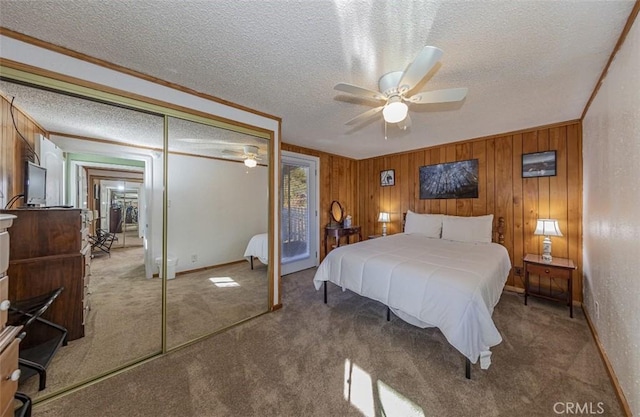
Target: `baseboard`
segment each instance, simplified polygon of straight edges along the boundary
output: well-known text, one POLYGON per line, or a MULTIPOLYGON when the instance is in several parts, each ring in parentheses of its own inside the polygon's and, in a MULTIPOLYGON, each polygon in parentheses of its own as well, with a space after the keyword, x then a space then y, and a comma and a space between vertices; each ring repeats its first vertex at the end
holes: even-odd
POLYGON ((592 335, 593 337, 612 384, 620 405, 623 411, 627 417, 632 417, 632 413, 621 386, 605 351, 599 339, 599 337, 595 328, 586 309, 582 306, 583 311, 592 335))
POLYGON ((245 262, 247 262, 246 258, 241 260, 238 260, 225 263, 201 267, 189 270, 182 271, 176 272, 176 276, 189 274, 192 273, 199 272, 211 269, 228 266, 245 262))

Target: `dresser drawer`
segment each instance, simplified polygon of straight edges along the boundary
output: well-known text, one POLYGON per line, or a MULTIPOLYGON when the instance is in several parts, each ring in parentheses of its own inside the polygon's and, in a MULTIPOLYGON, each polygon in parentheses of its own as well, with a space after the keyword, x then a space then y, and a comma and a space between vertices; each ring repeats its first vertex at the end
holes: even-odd
POLYGON ((539 277, 550 278, 570 279, 571 277, 572 270, 567 269, 553 268, 548 267, 540 265, 527 264, 527 270, 530 274, 534 275, 538 275, 539 277))
POLYGON ((81 245, 80 243, 81 248, 85 248, 86 246, 90 244, 89 239, 89 229, 90 228, 86 227, 82 229, 81 229, 80 233, 81 237, 81 245))
POLYGON ((18 380, 13 381, 11 378, 13 372, 19 369, 18 365, 19 339, 14 339, 5 350, 0 353, 0 409, 3 417, 4 415, 13 416, 13 409, 11 408, 13 404, 13 398, 18 386, 18 380))
POLYGON ((83 313, 82 324, 85 325, 87 321, 89 313, 91 310, 90 300, 88 296, 88 295, 84 297, 83 304, 83 313))
POLYGON ((0 330, 4 328, 8 317, 8 295, 9 277, 5 276, 0 279, 0 330))
POLYGON ((10 243, 9 233, 5 231, 0 232, 0 277, 7 271, 9 263, 9 241, 10 243))

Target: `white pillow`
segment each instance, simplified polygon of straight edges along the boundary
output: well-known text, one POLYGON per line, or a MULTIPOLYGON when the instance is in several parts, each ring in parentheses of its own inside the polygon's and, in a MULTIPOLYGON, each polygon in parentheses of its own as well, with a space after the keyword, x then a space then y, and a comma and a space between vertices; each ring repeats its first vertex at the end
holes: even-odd
POLYGON ((490 215, 471 217, 451 216, 447 215, 443 217, 442 234, 442 239, 464 242, 475 242, 490 243, 492 240, 493 218, 493 214, 490 215))
POLYGON ((418 214, 409 210, 406 216, 405 229, 405 233, 410 234, 421 234, 431 238, 440 238, 442 227, 442 220, 444 216, 440 214, 418 214))

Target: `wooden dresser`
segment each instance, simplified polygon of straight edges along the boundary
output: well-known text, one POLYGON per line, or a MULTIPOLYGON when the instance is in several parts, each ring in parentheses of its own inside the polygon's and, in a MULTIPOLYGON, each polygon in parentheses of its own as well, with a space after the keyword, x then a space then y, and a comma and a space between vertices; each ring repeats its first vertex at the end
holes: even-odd
POLYGON ((9 306, 10 304, 8 295, 9 279, 7 272, 9 260, 9 235, 7 230, 15 219, 13 215, 0 214, 0 417, 8 417, 14 415, 13 399, 18 386, 18 381, 20 374, 18 363, 19 344, 20 340, 17 337, 22 327, 6 326, 9 306))
POLYGON ((81 209, 59 209, 32 209, 4 210, 0 212, 16 215, 10 235, 10 259, 8 272, 11 277, 9 288, 9 298, 16 301, 23 300, 48 293, 63 286, 64 291, 42 317, 66 328, 68 332, 68 340, 74 340, 84 336, 84 325, 89 306, 88 291, 91 248, 88 240, 89 212, 81 209))

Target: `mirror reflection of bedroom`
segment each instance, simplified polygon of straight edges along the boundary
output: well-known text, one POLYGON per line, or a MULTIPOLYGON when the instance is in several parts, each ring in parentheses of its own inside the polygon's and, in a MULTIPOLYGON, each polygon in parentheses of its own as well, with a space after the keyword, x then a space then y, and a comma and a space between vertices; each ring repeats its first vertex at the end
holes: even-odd
MULTIPOLYGON (((268 292, 267 265, 258 259, 249 262, 243 257, 249 241, 256 235, 263 235, 265 248, 268 223, 268 168, 267 164, 268 140, 223 129, 202 123, 170 117, 168 121, 169 149, 189 149, 200 157, 185 156, 182 151, 169 154, 168 165, 169 174, 168 193, 168 259, 172 267, 192 272, 176 276, 168 272, 167 289, 167 345, 171 348, 267 311, 268 292), (228 160, 214 155, 238 159, 228 160)), ((265 261, 266 256, 259 256, 265 261)))
POLYGON ((47 338, 52 329, 32 327, 21 345, 21 358, 48 343, 46 355, 38 360, 44 364, 44 375, 35 370, 23 370, 18 387, 33 399, 42 399, 162 352, 191 342, 268 310, 267 255, 243 256, 253 236, 266 235, 268 227, 268 139, 213 126, 204 118, 196 122, 172 117, 167 118, 169 154, 165 161, 163 115, 107 104, 5 80, 0 81, 3 114, 14 114, 19 135, 36 138, 33 152, 17 156, 36 159, 47 171, 47 206, 66 206, 57 208, 21 208, 21 200, 3 210, 17 215, 12 231, 26 230, 24 213, 67 214, 82 216, 77 230, 64 225, 70 234, 84 232, 86 247, 82 253, 83 273, 67 280, 54 278, 44 286, 21 285, 22 278, 43 282, 39 276, 12 274, 10 294, 18 302, 64 287, 42 316, 67 330, 66 343, 61 336, 47 338), (164 223, 163 182, 166 169, 167 215, 164 223), (163 347, 163 305, 166 305, 166 343, 163 347), (163 258, 165 238, 167 259, 163 258), (71 313, 72 305, 80 314, 71 313), (166 285, 166 301, 162 294, 166 285))
MULTIPOLYGON (((144 135, 147 146, 161 149, 163 138, 163 118, 157 115, 140 112, 3 80, 0 84, 4 107, 8 106, 16 121, 16 129, 25 137, 37 137, 33 159, 46 169, 46 206, 64 206, 72 208, 23 208, 22 200, 6 208, 16 215, 14 234, 21 228, 28 228, 25 213, 32 212, 45 223, 54 221, 53 215, 83 216, 77 229, 66 223, 60 224, 71 240, 76 232, 84 236, 79 248, 84 257, 82 273, 76 273, 74 269, 64 270, 60 279, 44 278, 58 275, 56 265, 44 265, 46 275, 28 273, 14 275, 16 284, 23 280, 22 286, 9 289, 13 305, 55 289, 63 288, 41 317, 67 329, 67 342, 45 338, 51 331, 44 326, 29 325, 25 329, 26 336, 21 346, 20 358, 29 359, 30 351, 46 351, 33 362, 44 365, 44 372, 21 367, 20 389, 34 399, 41 398, 161 351, 162 286, 160 281, 148 279, 146 270, 153 266, 146 258, 144 243, 151 235, 150 231, 137 226, 149 222, 153 215, 149 205, 127 219, 124 215, 121 222, 113 217, 115 207, 138 206, 138 196, 150 188, 152 157, 143 155, 142 149, 118 144, 134 135, 144 135), (119 120, 121 127, 114 127, 108 120, 119 120), (49 120, 58 121, 53 127, 49 120)), ((51 234, 57 233, 52 225, 51 234)))

